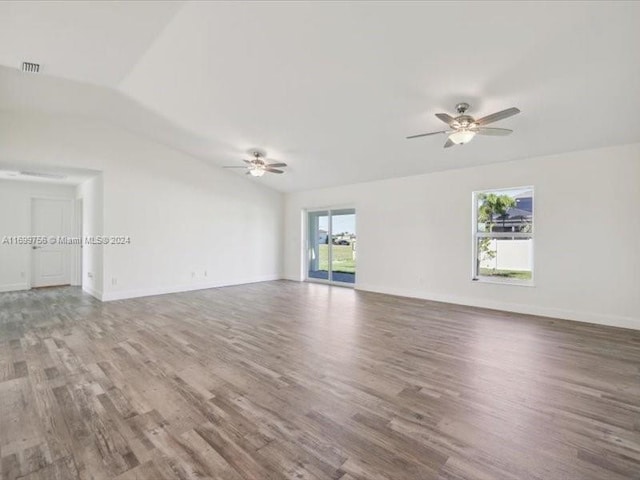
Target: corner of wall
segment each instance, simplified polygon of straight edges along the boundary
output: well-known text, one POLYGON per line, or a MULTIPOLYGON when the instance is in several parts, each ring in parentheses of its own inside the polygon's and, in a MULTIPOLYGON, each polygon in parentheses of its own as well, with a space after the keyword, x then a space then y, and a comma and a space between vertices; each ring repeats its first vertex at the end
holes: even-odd
POLYGON ((82 289, 85 292, 97 299, 97 300, 104 301, 103 294, 101 291, 95 290, 90 287, 86 286, 83 286, 82 289))

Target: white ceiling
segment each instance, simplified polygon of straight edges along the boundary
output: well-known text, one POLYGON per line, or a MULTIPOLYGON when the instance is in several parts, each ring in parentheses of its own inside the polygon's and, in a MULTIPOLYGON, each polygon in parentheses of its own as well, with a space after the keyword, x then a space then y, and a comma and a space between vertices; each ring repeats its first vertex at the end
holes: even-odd
POLYGON ((104 118, 218 165, 238 164, 250 147, 266 148, 271 158, 291 164, 286 175, 254 179, 282 191, 337 185, 499 162, 540 155, 640 141, 640 123, 636 121, 640 98, 640 63, 636 47, 640 44, 640 4, 633 2, 392 2, 197 2, 182 4, 136 2, 108 3, 0 3, 0 64, 14 68, 23 60, 41 61, 45 73, 75 81, 25 75, 0 68, 0 108, 49 110, 104 118), (480 116, 516 105, 523 113, 495 125, 515 129, 511 137, 479 137, 466 146, 443 150, 444 136, 405 140, 407 135, 442 129, 435 112, 450 112, 460 100, 473 104, 470 114, 480 116))
POLYGON ((126 2, 118 1, 76 1, 64 2, 44 1, 18 2, 0 2, 0 64, 9 67, 20 68, 23 61, 43 64, 42 73, 87 82, 114 87, 122 80, 144 53, 181 6, 181 2, 147 1, 126 2))

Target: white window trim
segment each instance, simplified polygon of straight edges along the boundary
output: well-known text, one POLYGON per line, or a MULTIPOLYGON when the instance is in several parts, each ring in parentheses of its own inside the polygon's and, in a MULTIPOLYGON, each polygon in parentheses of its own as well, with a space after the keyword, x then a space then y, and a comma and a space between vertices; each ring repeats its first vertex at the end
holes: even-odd
POLYGON ((496 188, 474 191, 472 193, 472 258, 471 279, 473 283, 491 284, 508 285, 530 287, 535 287, 535 190, 533 185, 527 185, 529 186, 496 188), (533 192, 532 201, 532 233, 510 232, 478 232, 477 228, 478 224, 477 217, 477 198, 479 194, 499 191, 520 190, 526 190, 529 189, 533 192), (477 270, 478 238, 527 238, 531 239, 532 247, 532 261, 531 280, 526 280, 494 277, 484 277, 479 275, 477 270))

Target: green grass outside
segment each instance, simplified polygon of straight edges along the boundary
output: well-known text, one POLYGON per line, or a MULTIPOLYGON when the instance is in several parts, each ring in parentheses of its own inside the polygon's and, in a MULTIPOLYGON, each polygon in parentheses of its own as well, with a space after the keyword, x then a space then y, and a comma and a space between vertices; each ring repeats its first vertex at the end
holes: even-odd
MULTIPOLYGON (((333 245, 333 271, 344 273, 356 273, 356 262, 353 258, 352 246, 333 245)), ((532 276, 532 271, 495 270, 486 268, 480 268, 480 275, 486 277, 496 277, 523 280, 531 280, 532 276)), ((319 270, 324 271, 328 271, 328 244, 323 244, 319 246, 319 270)))
POLYGON ((523 280, 531 280, 532 276, 532 271, 524 271, 502 270, 497 270, 486 268, 480 268, 480 276, 489 277, 496 277, 516 279, 523 280))
MULTIPOLYGON (((332 253, 333 255, 333 266, 332 270, 335 272, 346 273, 355 273, 356 269, 356 262, 353 258, 353 251, 351 245, 333 245, 332 253)), ((319 247, 319 270, 328 271, 328 244, 321 244, 319 247)))

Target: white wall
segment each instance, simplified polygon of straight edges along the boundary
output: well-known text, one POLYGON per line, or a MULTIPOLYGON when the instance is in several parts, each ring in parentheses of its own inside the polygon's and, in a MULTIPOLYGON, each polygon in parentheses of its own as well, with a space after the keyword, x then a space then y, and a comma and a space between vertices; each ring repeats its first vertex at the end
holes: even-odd
MULTIPOLYGON (((258 180, 249 180, 109 125, 70 117, 4 112, 0 113, 0 157, 19 164, 75 167, 103 171, 100 181, 77 189, 85 201, 84 212, 93 211, 94 226, 85 224, 85 232, 131 236, 129 246, 108 246, 85 253, 85 268, 95 269, 91 290, 104 300, 279 278, 283 272, 288 279, 302 279, 301 209, 305 208, 355 205, 358 216, 358 288, 439 300, 602 323, 640 327, 640 216, 635 213, 640 203, 640 144, 579 152, 405 178, 288 194, 283 225, 283 196, 260 185, 258 180), (533 184, 536 196, 535 241, 535 288, 471 282, 471 191, 533 184)), ((10 263, 4 255, 1 285, 23 284, 18 263, 10 263)))
POLYGON ((640 144, 578 152, 404 178, 296 193, 287 195, 285 221, 285 276, 299 281, 302 277, 301 211, 306 208, 341 206, 357 207, 358 247, 357 288, 367 290, 600 323, 640 328, 640 215, 636 212, 640 206, 640 144), (534 185, 535 189, 535 287, 490 284, 471 281, 471 195, 474 190, 534 185))
MULTIPOLYGON (((53 165, 102 171, 102 234, 131 236, 131 245, 109 246, 102 247, 102 273, 91 288, 95 294, 106 300, 281 278, 283 217, 283 195, 261 185, 257 179, 248 179, 107 124, 79 118, 28 113, 0 112, 0 157, 22 164, 53 165)), ((97 250, 92 257, 98 265, 100 255, 97 250)), ((95 204, 91 208, 99 212, 100 206, 95 204)))
MULTIPOLYGON (((103 196, 102 175, 99 175, 84 182, 77 187, 77 198, 82 200, 82 233, 83 241, 90 237, 102 236, 103 232, 103 196)), ((102 298, 103 286, 103 246, 98 244, 84 243, 82 251, 82 286, 85 291, 98 298, 102 298)))
MULTIPOLYGON (((75 187, 35 182, 0 180, 0 292, 5 291, 22 290, 30 288, 31 266, 31 247, 27 245, 19 245, 1 244, 4 236, 31 236, 31 198, 36 197, 48 198, 67 199, 71 202, 75 197, 75 187)), ((69 236, 74 232, 68 231, 69 236)))

